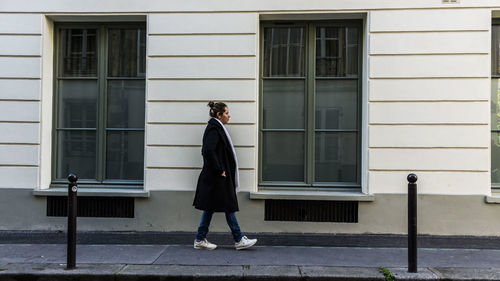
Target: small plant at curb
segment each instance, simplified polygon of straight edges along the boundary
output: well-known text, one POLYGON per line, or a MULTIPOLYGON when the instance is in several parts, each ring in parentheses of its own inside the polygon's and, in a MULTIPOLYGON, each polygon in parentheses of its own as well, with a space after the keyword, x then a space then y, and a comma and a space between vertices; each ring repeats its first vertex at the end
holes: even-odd
POLYGON ((391 271, 384 267, 379 267, 379 271, 384 274, 385 278, 386 281, 394 281, 396 280, 394 275, 393 275, 391 271))

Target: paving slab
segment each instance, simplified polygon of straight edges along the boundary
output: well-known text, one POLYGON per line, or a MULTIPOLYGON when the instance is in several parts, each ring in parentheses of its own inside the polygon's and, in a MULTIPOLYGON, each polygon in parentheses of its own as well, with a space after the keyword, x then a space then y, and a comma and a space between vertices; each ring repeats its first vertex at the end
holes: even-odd
POLYGON ((258 265, 253 265, 249 266, 244 266, 244 280, 266 280, 279 281, 284 280, 297 281, 301 280, 302 276, 298 266, 280 266, 258 265))
MULTIPOLYGON (((76 256, 77 263, 81 264, 85 263, 114 264, 152 264, 165 250, 167 246, 157 245, 77 245, 76 256)), ((0 263, 66 263, 67 260, 66 255, 67 254, 66 245, 56 244, 5 244, 0 246, 0 263)))
MULTIPOLYGON (((418 267, 463 267, 470 268, 474 267, 481 268, 492 268, 500 266, 500 250, 478 249, 418 249, 418 267)), ((385 267, 400 267, 389 264, 385 267)), ((402 267, 407 266, 406 262, 402 267)), ((406 249, 405 254, 406 256, 406 249)))
POLYGON ((376 281, 385 280, 384 274, 380 273, 378 268, 368 267, 336 267, 314 266, 300 266, 299 268, 303 277, 307 279, 322 280, 355 280, 372 281, 376 281))
MULTIPOLYGON (((371 248, 337 247, 274 246, 257 246, 241 251, 236 251, 234 247, 223 246, 213 251, 202 251, 193 249, 191 245, 77 245, 77 263, 128 264, 160 264, 183 265, 275 265, 346 266, 407 268, 407 250, 403 248, 371 248)), ((478 268, 494 268, 500 266, 500 250, 482 249, 418 249, 418 267, 455 267, 478 268)), ((0 264, 17 263, 66 263, 66 245, 56 244, 0 244, 0 264)))
POLYGON ((398 267, 402 267, 406 266, 406 260, 403 258, 406 254, 406 250, 395 248, 358 248, 336 247, 303 247, 259 246, 254 247, 241 251, 237 251, 231 247, 220 247, 213 251, 202 251, 193 249, 192 246, 177 245, 179 246, 169 246, 161 256, 155 262, 155 264, 175 264, 198 265, 295 265, 347 266, 360 265, 367 267, 391 266, 398 267))
POLYGON ((403 268, 387 268, 388 270, 392 272, 396 280, 402 280, 400 281, 409 280, 413 281, 426 280, 436 280, 440 279, 440 276, 439 276, 429 269, 427 268, 417 268, 417 273, 409 273, 407 267, 403 268))
POLYGON ((157 245, 82 245, 77 247, 77 256, 76 258, 78 263, 91 263, 114 264, 151 264, 166 250, 167 246, 157 245))
POLYGON ((2 244, 0 247, 0 263, 59 263, 66 262, 66 246, 58 244, 2 244))
POLYGON ((500 267, 494 268, 475 268, 443 267, 438 268, 432 268, 430 269, 443 279, 448 280, 475 280, 473 281, 480 280, 500 280, 500 267))

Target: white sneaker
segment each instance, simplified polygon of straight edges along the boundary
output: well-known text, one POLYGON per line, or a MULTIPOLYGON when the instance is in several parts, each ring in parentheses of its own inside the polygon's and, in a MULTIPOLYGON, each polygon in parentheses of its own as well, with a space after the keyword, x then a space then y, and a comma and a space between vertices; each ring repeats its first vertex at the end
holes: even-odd
POLYGON ((208 250, 213 250, 217 248, 217 245, 214 244, 209 242, 207 239, 204 239, 200 241, 194 241, 194 249, 203 250, 203 249, 208 250))
POLYGON ((249 239, 245 236, 243 236, 241 240, 239 242, 235 243, 235 246, 236 250, 239 250, 248 248, 256 244, 257 240, 258 239, 249 239))

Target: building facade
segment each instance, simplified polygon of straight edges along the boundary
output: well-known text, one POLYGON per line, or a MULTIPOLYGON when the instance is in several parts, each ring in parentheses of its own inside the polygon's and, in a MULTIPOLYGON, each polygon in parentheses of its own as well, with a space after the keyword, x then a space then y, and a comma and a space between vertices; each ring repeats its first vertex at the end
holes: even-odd
MULTIPOLYGON (((234 143, 240 167, 239 219, 244 231, 280 233, 406 233, 407 175, 412 172, 418 175, 419 233, 437 235, 500 235, 500 197, 495 194, 500 184, 499 69, 500 1, 487 0, 359 1, 85 1, 35 1, 21 0, 0 2, 0 182, 0 230, 64 230, 67 223, 62 215, 68 173, 78 174, 81 211, 79 231, 195 231, 201 213, 192 207, 195 185, 202 166, 201 139, 208 116, 208 100, 227 102, 232 117, 228 127, 234 143)), ((216 217, 211 231, 226 231, 224 217, 216 217)))

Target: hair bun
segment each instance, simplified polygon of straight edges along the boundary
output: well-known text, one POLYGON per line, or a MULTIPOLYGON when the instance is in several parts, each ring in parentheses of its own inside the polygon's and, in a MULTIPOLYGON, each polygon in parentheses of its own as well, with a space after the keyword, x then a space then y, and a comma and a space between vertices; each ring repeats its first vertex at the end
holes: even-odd
POLYGON ((210 106, 209 115, 212 117, 217 117, 217 114, 223 114, 225 111, 227 106, 225 103, 221 102, 219 102, 209 101, 207 105, 209 108, 210 106))

